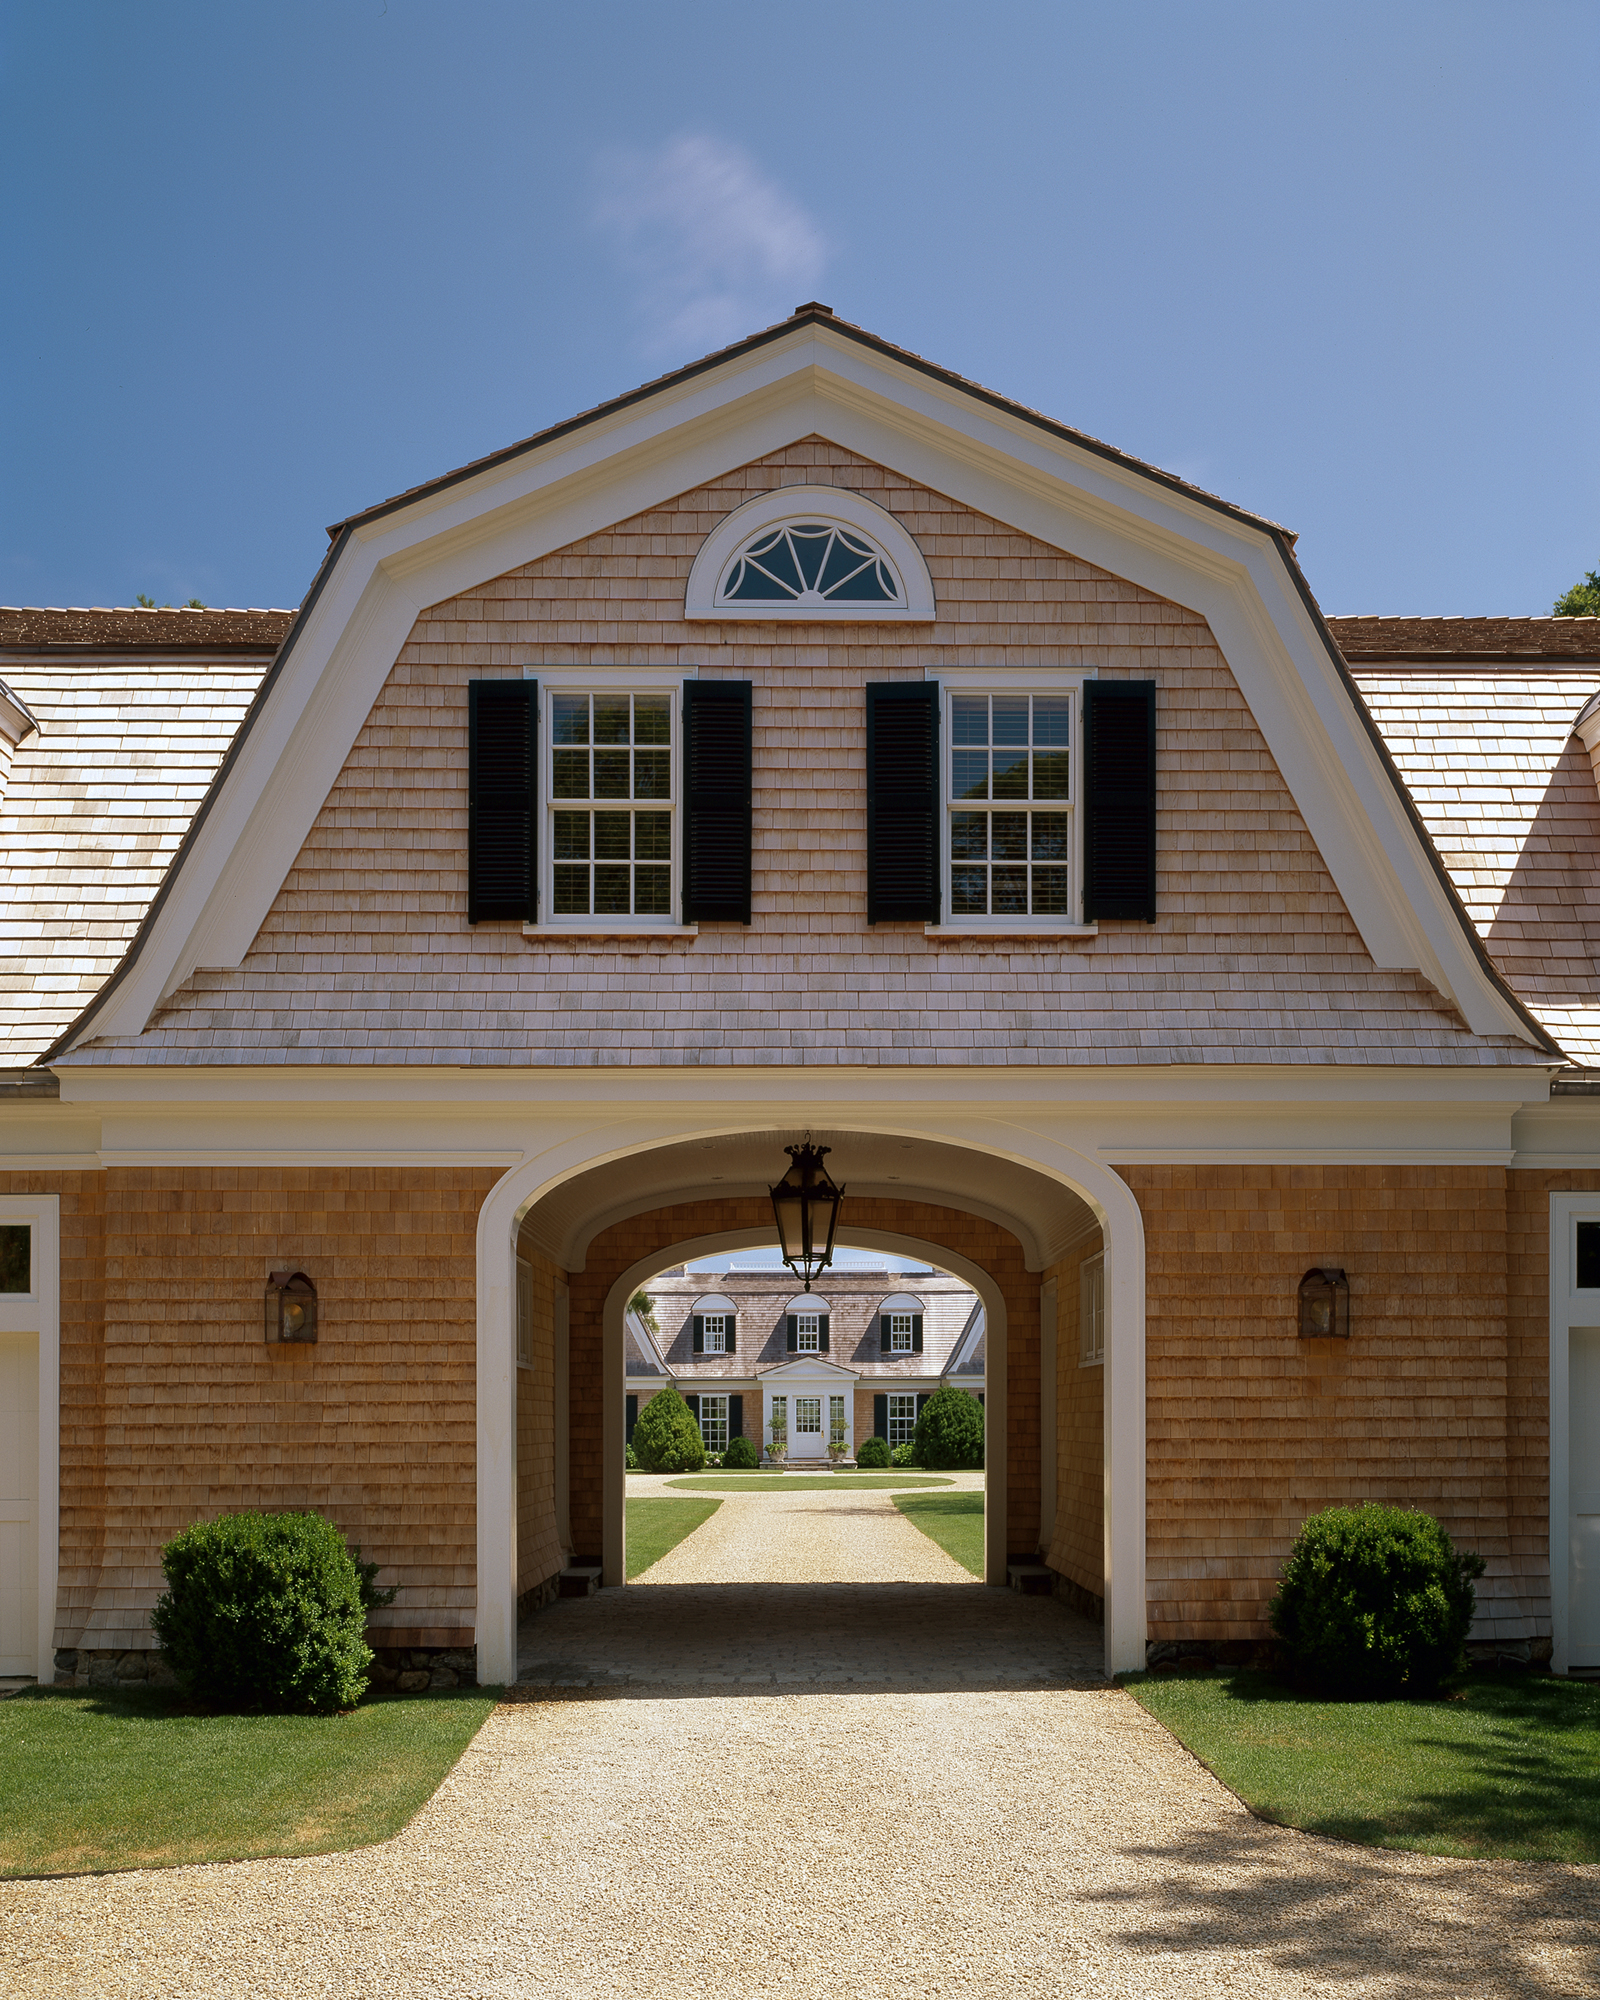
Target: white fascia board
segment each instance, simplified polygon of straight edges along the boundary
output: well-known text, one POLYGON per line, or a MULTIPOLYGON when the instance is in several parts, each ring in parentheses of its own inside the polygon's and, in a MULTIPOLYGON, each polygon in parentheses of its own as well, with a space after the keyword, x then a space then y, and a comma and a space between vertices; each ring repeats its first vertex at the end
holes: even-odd
POLYGON ((1515 1168, 1551 1171, 1593 1171, 1600 1168, 1600 1097, 1571 1097, 1527 1107, 1514 1118, 1512 1128, 1515 1168))
POLYGON ((198 967, 235 967, 247 952, 420 611, 816 431, 1207 617, 1376 964, 1416 969, 1455 1003, 1476 1033, 1530 1034, 1476 957, 1269 534, 843 337, 813 326, 352 530, 134 963, 90 1023, 94 1035, 137 1035, 160 1000, 198 967))
POLYGON ((1387 1065, 1282 1064, 825 1066, 696 1068, 395 1065, 118 1065, 62 1062, 56 1068, 63 1106, 147 1108, 288 1106, 345 1113, 356 1107, 450 1112, 462 1107, 487 1107, 517 1121, 582 1113, 590 1127, 655 1115, 668 1131, 686 1115, 696 1125, 713 1113, 717 1130, 731 1134, 749 1130, 751 1117, 792 1116, 796 1102, 817 1107, 848 1128, 885 1129, 878 1121, 934 1110, 956 1119, 970 1112, 1052 1116, 1074 1108, 1209 1107, 1234 1115, 1244 1106, 1273 1106, 1296 1113, 1350 1104, 1427 1116, 1434 1108, 1477 1105, 1515 1109, 1545 1102, 1555 1064, 1387 1065))

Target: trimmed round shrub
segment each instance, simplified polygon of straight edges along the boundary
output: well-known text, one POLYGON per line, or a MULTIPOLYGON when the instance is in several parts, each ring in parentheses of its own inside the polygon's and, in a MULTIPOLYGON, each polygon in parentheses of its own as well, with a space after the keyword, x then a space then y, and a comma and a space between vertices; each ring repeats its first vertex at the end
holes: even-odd
POLYGON ((1482 1556, 1457 1550, 1439 1521, 1420 1511, 1370 1503, 1355 1508, 1333 1507, 1304 1521, 1269 1607, 1270 1620, 1300 1674, 1327 1691, 1361 1699, 1431 1691, 1464 1664, 1464 1644, 1474 1612, 1474 1579, 1485 1570, 1482 1556))
POLYGON ((896 1468, 912 1467, 918 1463, 916 1456, 916 1446, 914 1440, 901 1443, 890 1452, 889 1463, 896 1468))
POLYGON ((917 1421, 915 1436, 915 1464, 934 1470, 960 1470, 981 1468, 984 1463, 984 1408, 972 1394, 947 1384, 930 1396, 917 1421))
POLYGON ((679 1473, 703 1470, 707 1460, 700 1427, 677 1388, 670 1386, 657 1392, 636 1416, 632 1445, 642 1468, 652 1473, 679 1473))
POLYGON ((855 1455, 858 1468, 869 1469, 887 1469, 892 1461, 886 1439, 875 1435, 864 1440, 859 1446, 855 1455))
POLYGON ((372 1565, 361 1565, 334 1525, 316 1514, 239 1513, 192 1525, 162 1548, 161 1561, 168 1587, 150 1616, 173 1672, 190 1694, 207 1705, 328 1714, 354 1706, 365 1690, 373 1656, 364 1639, 367 1603, 392 1595, 371 1590, 372 1565))
POLYGON ((722 1467, 726 1470, 753 1470, 759 1465, 758 1456, 751 1440, 742 1436, 731 1439, 722 1457, 722 1467))

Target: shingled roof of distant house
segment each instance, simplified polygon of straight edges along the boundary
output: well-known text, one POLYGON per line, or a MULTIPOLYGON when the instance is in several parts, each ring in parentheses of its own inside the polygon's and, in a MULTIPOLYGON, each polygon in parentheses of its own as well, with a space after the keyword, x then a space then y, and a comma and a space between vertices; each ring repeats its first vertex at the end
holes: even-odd
POLYGON ((0 607, 0 653, 95 649, 275 652, 296 614, 290 609, 93 607, 71 608, 0 607))

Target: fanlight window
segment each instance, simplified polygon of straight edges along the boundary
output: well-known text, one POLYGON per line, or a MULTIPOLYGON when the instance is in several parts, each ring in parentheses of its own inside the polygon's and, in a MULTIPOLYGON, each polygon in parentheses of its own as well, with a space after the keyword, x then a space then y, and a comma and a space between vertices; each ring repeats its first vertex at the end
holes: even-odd
POLYGON ((815 522, 784 525, 758 534, 732 559, 718 596, 724 602, 763 601, 788 604, 813 605, 859 602, 901 604, 901 590, 888 560, 864 535, 832 525, 815 522))

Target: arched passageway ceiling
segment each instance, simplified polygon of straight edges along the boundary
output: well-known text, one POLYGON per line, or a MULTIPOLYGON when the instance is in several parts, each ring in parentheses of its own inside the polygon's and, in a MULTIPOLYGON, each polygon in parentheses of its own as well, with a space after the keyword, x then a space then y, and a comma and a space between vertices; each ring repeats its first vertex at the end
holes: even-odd
MULTIPOLYGON (((1044 1269, 1097 1224, 1089 1205, 1057 1180, 1024 1165, 975 1149, 893 1134, 812 1129, 813 1142, 831 1148, 828 1167, 847 1192, 839 1233, 847 1240, 851 1194, 952 1206, 993 1221, 1017 1235, 1031 1269, 1044 1269)), ((527 1214, 523 1224, 538 1247, 568 1271, 582 1271, 590 1242, 604 1229, 660 1206, 767 1193, 786 1165, 783 1148, 804 1138, 803 1130, 771 1128, 652 1147, 578 1174, 545 1195, 527 1214)))

